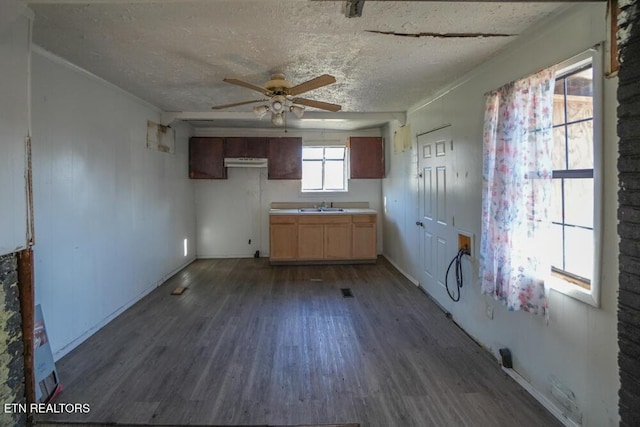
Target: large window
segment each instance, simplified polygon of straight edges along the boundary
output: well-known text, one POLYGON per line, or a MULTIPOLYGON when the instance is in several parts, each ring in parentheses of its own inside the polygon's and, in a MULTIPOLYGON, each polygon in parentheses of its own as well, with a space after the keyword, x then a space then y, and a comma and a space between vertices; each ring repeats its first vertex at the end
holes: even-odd
POLYGON ((305 146, 302 150, 302 192, 325 191, 346 191, 346 147, 342 146, 305 146))
POLYGON ((601 255, 602 187, 602 78, 603 74, 600 48, 596 48, 558 66, 554 95, 553 120, 553 180, 551 222, 552 242, 550 253, 552 260, 552 276, 549 285, 558 291, 595 306, 599 306, 599 280, 601 255))
POLYGON ((603 81, 601 49, 594 48, 552 68, 542 70, 535 74, 507 84, 487 94, 483 135, 483 166, 482 225, 480 271, 483 292, 505 302, 510 309, 541 313, 546 311, 545 290, 550 288, 592 305, 599 306, 602 206, 602 86, 603 81))
POLYGON ((590 61, 568 70, 556 76, 553 113, 554 122, 553 177, 552 208, 551 212, 553 244, 552 261, 552 270, 554 274, 569 282, 590 290, 594 269, 594 103, 593 68, 590 61))

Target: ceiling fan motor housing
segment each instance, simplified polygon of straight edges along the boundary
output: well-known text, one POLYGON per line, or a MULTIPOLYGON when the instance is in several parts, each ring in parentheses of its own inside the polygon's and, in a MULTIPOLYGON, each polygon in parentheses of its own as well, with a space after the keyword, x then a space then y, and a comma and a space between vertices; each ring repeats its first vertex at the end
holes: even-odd
POLYGON ((266 89, 272 92, 277 95, 283 94, 282 95, 286 94, 286 90, 292 87, 292 84, 286 80, 283 74, 275 74, 271 76, 271 80, 268 81, 262 86, 266 89))

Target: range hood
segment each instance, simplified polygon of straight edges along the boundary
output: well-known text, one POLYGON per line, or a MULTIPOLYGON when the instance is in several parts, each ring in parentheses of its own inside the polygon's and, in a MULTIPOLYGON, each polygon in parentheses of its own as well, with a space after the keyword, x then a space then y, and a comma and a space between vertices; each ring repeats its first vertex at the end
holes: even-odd
POLYGON ((269 161, 265 158, 248 158, 241 157, 237 158, 224 158, 224 167, 254 167, 258 168, 263 167, 267 167, 269 161))

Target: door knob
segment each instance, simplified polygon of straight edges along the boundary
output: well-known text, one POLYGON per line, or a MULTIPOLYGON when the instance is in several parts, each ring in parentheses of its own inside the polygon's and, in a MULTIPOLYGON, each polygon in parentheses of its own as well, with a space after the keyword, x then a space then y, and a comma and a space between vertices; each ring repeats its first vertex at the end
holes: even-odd
POLYGON ((419 226, 423 227, 421 226, 423 226, 423 222, 421 221, 416 221, 416 225, 419 226))

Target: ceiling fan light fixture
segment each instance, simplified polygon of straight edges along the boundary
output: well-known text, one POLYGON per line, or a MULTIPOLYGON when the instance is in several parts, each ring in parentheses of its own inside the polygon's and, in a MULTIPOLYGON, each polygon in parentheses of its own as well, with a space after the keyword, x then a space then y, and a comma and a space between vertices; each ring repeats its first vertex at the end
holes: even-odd
POLYGON ((298 119, 302 118, 305 109, 304 106, 292 105, 289 107, 289 111, 293 113, 298 119))
POLYGON ((285 97, 280 95, 277 95, 272 98, 271 103, 271 108, 274 113, 280 113, 284 111, 285 103, 286 99, 285 97))
POLYGON ((269 112, 269 106, 265 105, 260 105, 262 106, 257 106, 253 108, 253 110, 258 119, 260 119, 269 112))
POLYGON ((275 113, 272 113, 271 120, 272 124, 276 126, 283 126, 284 124, 284 114, 283 112, 277 113, 273 112, 275 113))

